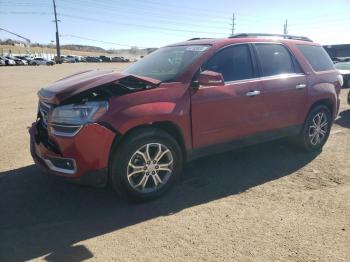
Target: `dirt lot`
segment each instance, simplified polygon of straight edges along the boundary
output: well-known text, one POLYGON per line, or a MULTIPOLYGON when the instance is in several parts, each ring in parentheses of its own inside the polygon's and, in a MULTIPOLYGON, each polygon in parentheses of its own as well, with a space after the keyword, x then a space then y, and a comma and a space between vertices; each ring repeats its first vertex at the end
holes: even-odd
POLYGON ((110 189, 99 189, 74 185, 45 175, 34 166, 29 153, 29 138, 26 128, 35 118, 37 103, 36 93, 39 88, 68 74, 90 68, 120 68, 126 65, 110 64, 67 64, 51 67, 12 67, 0 68, 0 261, 46 260, 51 261, 79 261, 87 259, 106 261, 186 261, 190 260, 207 261, 350 261, 350 164, 349 160, 350 144, 350 106, 344 103, 348 90, 343 90, 340 114, 333 128, 329 141, 321 153, 312 154, 299 152, 284 140, 259 145, 197 160, 187 165, 182 178, 164 198, 149 203, 135 204, 122 202, 110 189))

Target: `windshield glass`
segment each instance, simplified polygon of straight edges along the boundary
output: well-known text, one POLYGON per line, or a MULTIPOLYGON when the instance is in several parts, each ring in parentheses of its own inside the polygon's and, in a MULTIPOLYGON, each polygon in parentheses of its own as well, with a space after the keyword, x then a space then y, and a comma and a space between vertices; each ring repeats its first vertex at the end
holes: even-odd
POLYGON ((172 81, 190 65, 200 56, 209 49, 210 45, 190 45, 186 46, 179 46, 167 47, 161 48, 143 58, 134 64, 127 68, 124 72, 131 74, 153 78, 159 80, 163 82, 167 82, 172 81))
POLYGON ((350 70, 350 62, 343 62, 335 64, 335 68, 337 69, 344 70, 350 70))

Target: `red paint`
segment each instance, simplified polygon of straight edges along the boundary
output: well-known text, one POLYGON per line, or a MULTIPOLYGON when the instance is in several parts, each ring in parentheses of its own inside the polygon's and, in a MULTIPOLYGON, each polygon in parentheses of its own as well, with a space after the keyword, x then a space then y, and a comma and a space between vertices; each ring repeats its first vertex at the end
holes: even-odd
MULTIPOLYGON (((62 176, 73 178, 78 178, 87 172, 105 168, 108 164, 108 158, 112 143, 115 137, 115 133, 108 129, 98 124, 85 125, 76 136, 71 138, 67 138, 55 136, 51 136, 51 139, 57 143, 61 151, 61 154, 57 154, 49 150, 41 143, 34 143, 34 147, 36 155, 40 155, 43 158, 47 159, 47 157, 56 157, 73 158, 76 162, 78 172, 73 175, 69 175, 57 172, 49 172, 62 176)), ((31 140, 34 140, 34 136, 37 134, 36 125, 34 124, 30 129, 31 140)), ((41 164, 40 166, 44 167, 46 171, 50 170, 41 164)))
MULTIPOLYGON (((296 46, 297 44, 318 45, 314 43, 292 40, 277 40, 253 38, 230 38, 225 39, 216 39, 198 40, 181 43, 182 45, 197 44, 212 44, 211 48, 172 83, 160 83, 156 80, 148 78, 133 76, 159 87, 116 97, 112 97, 109 102, 109 111, 99 120, 110 125, 122 135, 136 127, 157 122, 170 122, 176 125, 182 133, 185 146, 187 150, 228 141, 246 136, 253 135, 263 131, 303 124, 306 117, 312 105, 318 101, 328 99, 333 105, 335 118, 339 105, 338 96, 341 88, 337 79, 337 70, 315 73, 296 46), (222 75, 214 72, 205 72, 197 79, 204 85, 195 90, 190 87, 193 77, 203 63, 217 51, 226 46, 239 43, 255 43, 258 42, 275 42, 282 43, 295 57, 304 73, 274 77, 255 78, 250 80, 211 84, 209 80, 222 80, 222 75), (259 91, 262 95, 251 97, 247 97, 246 92, 259 91), (294 87, 301 83, 305 83, 308 87, 298 90, 294 87)), ((58 145, 64 157, 71 157, 77 161, 78 172, 74 177, 78 177, 89 171, 108 167, 108 159, 113 140, 120 138, 112 131, 95 123, 84 127, 75 137, 69 138, 50 136, 58 145)), ((40 100, 57 104, 74 95, 100 85, 113 82, 126 76, 122 73, 117 73, 109 71, 86 71, 63 79, 46 88, 44 94, 40 96, 40 100)), ((40 151, 43 156, 55 154, 47 149, 41 144, 35 144, 36 150, 40 151)), ((36 128, 34 124, 31 130, 32 140, 36 128)))

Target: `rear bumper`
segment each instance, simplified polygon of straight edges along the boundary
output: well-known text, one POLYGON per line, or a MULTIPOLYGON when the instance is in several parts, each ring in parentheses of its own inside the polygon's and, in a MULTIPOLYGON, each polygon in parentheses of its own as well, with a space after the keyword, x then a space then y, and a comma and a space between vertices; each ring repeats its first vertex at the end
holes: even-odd
POLYGON ((43 130, 38 123, 33 123, 29 130, 30 136, 30 149, 33 159, 38 166, 47 173, 65 178, 78 183, 100 186, 106 184, 108 176, 108 160, 111 147, 116 134, 112 131, 98 124, 92 124, 84 126, 75 137, 63 137, 51 135, 42 135, 43 130))

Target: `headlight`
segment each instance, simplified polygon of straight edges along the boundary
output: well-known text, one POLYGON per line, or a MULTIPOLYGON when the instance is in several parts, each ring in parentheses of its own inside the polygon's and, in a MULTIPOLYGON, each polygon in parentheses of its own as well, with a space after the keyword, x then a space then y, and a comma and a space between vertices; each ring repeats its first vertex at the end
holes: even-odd
POLYGON ((94 101, 92 102, 88 102, 81 104, 71 104, 57 107, 53 110, 50 123, 55 124, 78 125, 82 125, 95 122, 98 118, 102 116, 108 109, 108 101, 94 101))

